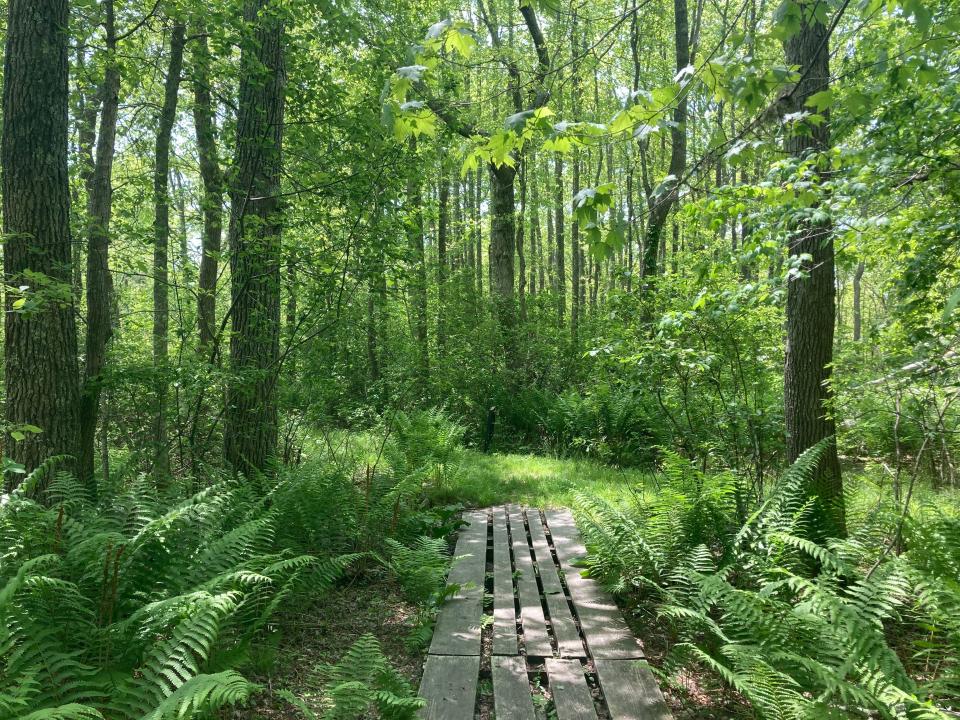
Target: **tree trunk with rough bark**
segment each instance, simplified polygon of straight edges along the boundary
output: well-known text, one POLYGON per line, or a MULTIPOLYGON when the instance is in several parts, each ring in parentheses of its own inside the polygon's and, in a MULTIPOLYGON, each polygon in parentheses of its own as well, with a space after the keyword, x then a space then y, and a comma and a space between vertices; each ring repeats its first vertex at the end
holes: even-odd
POLYGON ((176 118, 185 40, 185 26, 178 22, 171 31, 169 64, 164 86, 164 99, 158 119, 153 184, 154 200, 153 307, 153 361, 155 374, 154 457, 154 477, 157 482, 166 482, 169 475, 169 452, 167 436, 167 416, 168 394, 167 367, 169 359, 169 262, 170 210, 169 175, 171 135, 176 118))
POLYGON ((437 278, 437 295, 438 299, 437 320, 437 337, 438 349, 441 354, 445 351, 446 339, 446 288, 448 272, 448 253, 450 182, 446 174, 442 172, 438 196, 438 221, 437 244, 438 259, 437 278))
POLYGON ((205 27, 201 25, 197 29, 198 36, 192 58, 192 80, 194 96, 193 115, 202 187, 201 205, 203 218, 203 226, 201 238, 201 255, 198 282, 198 322, 200 347, 208 350, 213 343, 216 332, 216 297, 218 269, 222 238, 224 181, 217 146, 216 128, 211 89, 210 58, 205 27))
MULTIPOLYGON (((409 207, 407 232, 412 264, 409 285, 409 291, 413 309, 413 338, 416 346, 417 360, 417 370, 421 391, 425 391, 429 373, 428 323, 427 308, 427 281, 423 218, 423 197, 419 179, 411 175, 407 182, 406 196, 409 207)), ((411 139, 411 151, 416 152, 416 141, 411 139)))
POLYGON ((862 337, 862 280, 865 269, 865 263, 861 260, 858 264, 853 277, 853 340, 858 343, 862 337))
POLYGON ((490 163, 488 167, 491 186, 490 262, 491 286, 491 297, 494 303, 499 323, 502 329, 508 330, 515 325, 516 314, 514 305, 516 301, 514 284, 515 226, 515 206, 514 187, 515 169, 505 165, 498 167, 490 163))
POLYGON ((474 217, 475 221, 474 225, 476 289, 478 296, 483 296, 483 259, 482 236, 482 210, 481 205, 483 178, 483 174, 478 171, 475 173, 474 198, 474 217))
POLYGON ((5 299, 5 377, 7 430, 18 434, 5 437, 5 454, 31 471, 51 455, 79 455, 79 381, 74 299, 72 287, 67 150, 68 118, 68 5, 66 0, 12 0, 8 1, 3 94, 3 125, 0 153, 2 172, 4 251, 4 280, 7 288, 29 287, 25 295, 8 290, 5 299), (24 425, 36 426, 42 432, 33 432, 24 425))
MULTIPOLYGON (((811 539, 821 541, 828 537, 843 537, 846 533, 842 480, 835 439, 836 427, 833 415, 833 398, 830 385, 835 323, 835 279, 833 230, 830 222, 815 224, 802 220, 789 237, 789 255, 794 256, 808 255, 812 259, 802 265, 807 277, 792 278, 788 284, 786 308, 786 357, 784 375, 784 399, 788 462, 792 462, 806 450, 827 438, 832 438, 808 488, 809 495, 816 498, 814 518, 809 529, 811 539)), ((802 79, 790 95, 787 112, 799 112, 805 108, 808 97, 829 88, 829 41, 827 28, 821 22, 804 20, 798 33, 785 42, 786 63, 798 66, 802 79)), ((800 159, 830 148, 829 117, 823 123, 788 137, 786 151, 800 159)))
POLYGON ((524 247, 525 221, 525 211, 527 188, 527 166, 525 158, 521 158, 519 165, 520 204, 516 216, 516 248, 518 268, 517 269, 519 308, 520 321, 525 322, 527 317, 526 294, 527 289, 526 266, 526 255, 524 247))
MULTIPOLYGON (((658 255, 661 245, 665 240, 663 234, 670 211, 678 199, 680 186, 686 167, 687 146, 686 133, 687 109, 687 94, 684 90, 680 95, 673 113, 673 124, 671 128, 671 150, 668 173, 673 179, 659 195, 649 197, 648 202, 648 219, 643 252, 643 267, 644 285, 648 287, 658 270, 658 255)), ((690 64, 690 51, 687 6, 686 0, 674 0, 674 17, 676 68, 679 73, 690 64)))
POLYGON ((106 35, 106 66, 101 93, 101 109, 94 168, 88 188, 86 288, 87 321, 85 337, 85 361, 80 410, 81 444, 79 470, 80 478, 93 477, 95 459, 95 440, 107 346, 112 334, 113 281, 109 266, 110 225, 112 213, 112 168, 114 162, 120 86, 120 72, 115 57, 117 43, 116 39, 113 0, 106 0, 103 4, 106 35))
POLYGON ((565 321, 566 301, 566 281, 564 227, 565 206, 564 199, 563 164, 559 154, 555 157, 554 172, 554 245, 555 249, 554 262, 556 277, 558 323, 561 327, 565 321))
POLYGON ((237 123, 236 151, 231 186, 231 211, 229 237, 231 272, 231 311, 230 376, 226 398, 224 443, 226 460, 234 470, 249 476, 268 470, 268 462, 276 453, 278 430, 276 379, 279 368, 281 206, 279 200, 282 153, 285 78, 284 63, 284 26, 277 14, 266 12, 268 0, 246 0, 243 16, 250 35, 244 39, 240 63, 241 74, 237 123))

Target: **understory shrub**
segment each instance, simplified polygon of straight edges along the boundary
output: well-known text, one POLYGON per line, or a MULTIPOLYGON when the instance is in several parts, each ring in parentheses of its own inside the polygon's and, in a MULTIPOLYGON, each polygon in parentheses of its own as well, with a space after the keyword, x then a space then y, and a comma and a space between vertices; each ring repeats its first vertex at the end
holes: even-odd
POLYGON ((552 397, 543 410, 540 418, 547 445, 560 454, 586 455, 599 461, 623 467, 649 466, 654 458, 654 447, 665 438, 659 438, 655 430, 656 421, 648 412, 642 400, 627 390, 602 383, 585 393, 572 390, 552 397))
POLYGON ((948 718, 960 694, 960 519, 929 506, 905 515, 884 502, 856 521, 849 538, 819 545, 804 539, 812 508, 803 490, 822 454, 822 444, 802 456, 765 500, 740 524, 743 501, 731 476, 698 475, 678 457, 668 460, 660 495, 637 496, 621 507, 584 495, 578 499, 579 516, 590 553, 589 570, 616 591, 657 605, 657 616, 669 626, 675 640, 664 668, 668 677, 693 665, 740 693, 760 717, 794 719, 875 717, 890 718, 948 718))

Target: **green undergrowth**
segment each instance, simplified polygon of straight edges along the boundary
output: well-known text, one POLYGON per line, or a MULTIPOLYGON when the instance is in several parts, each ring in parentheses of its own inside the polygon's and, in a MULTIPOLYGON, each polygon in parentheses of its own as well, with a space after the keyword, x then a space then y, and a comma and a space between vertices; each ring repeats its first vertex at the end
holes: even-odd
POLYGON ((655 478, 651 473, 636 469, 622 469, 585 458, 562 458, 554 456, 512 453, 484 453, 460 447, 450 436, 458 430, 462 439, 463 428, 447 419, 437 410, 392 418, 387 439, 374 432, 326 431, 316 433, 309 438, 304 451, 307 457, 316 456, 342 465, 377 470, 382 467, 396 464, 396 445, 412 449, 413 466, 405 469, 421 476, 427 498, 434 505, 462 505, 466 507, 483 507, 511 503, 540 507, 571 507, 578 493, 587 493, 612 501, 634 494, 655 490, 655 478), (423 445, 441 449, 421 454, 415 449, 423 445))
POLYGON ((435 491, 434 495, 437 501, 446 502, 456 501, 468 506, 482 507, 510 503, 515 503, 538 507, 570 507, 577 493, 585 493, 611 500, 652 488, 652 476, 639 470, 625 470, 602 465, 593 461, 518 454, 484 454, 469 450, 462 453, 459 471, 448 485, 435 491))
POLYGON ((731 473, 705 474, 681 457, 666 453, 656 492, 610 502, 591 493, 580 494, 574 503, 589 552, 588 571, 622 598, 645 636, 650 631, 664 634, 668 651, 658 664, 661 681, 682 706, 734 693, 740 708, 725 716, 810 720, 850 718, 945 720, 957 707, 960 660, 960 528, 955 495, 915 486, 908 514, 892 497, 889 479, 878 478, 870 471, 847 475, 848 538, 817 544, 809 539, 817 517, 805 491, 825 445, 809 450, 760 500, 749 496, 731 473))

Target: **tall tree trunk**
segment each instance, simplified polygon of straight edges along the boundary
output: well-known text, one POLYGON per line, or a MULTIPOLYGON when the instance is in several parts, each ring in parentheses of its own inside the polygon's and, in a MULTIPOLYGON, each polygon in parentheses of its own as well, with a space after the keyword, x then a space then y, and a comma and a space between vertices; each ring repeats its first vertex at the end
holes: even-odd
POLYGON ((154 476, 156 481, 165 482, 169 474, 169 451, 167 439, 167 415, 168 393, 167 368, 169 356, 169 265, 170 208, 169 177, 171 135, 176 117, 185 39, 185 26, 179 22, 174 25, 171 34, 169 64, 164 86, 164 99, 158 120, 153 183, 154 199, 153 312, 153 361, 155 374, 154 461, 154 476))
POLYGON ((106 65, 101 93, 101 111, 94 170, 88 187, 86 289, 87 321, 85 339, 85 364, 80 406, 81 445, 79 474, 83 478, 92 478, 95 464, 95 441, 102 383, 102 373, 105 366, 107 345, 112 334, 113 282, 109 267, 110 224, 112 213, 112 169, 114 161, 120 85, 120 73, 116 58, 117 47, 113 0, 103 0, 106 51, 105 56, 106 65))
POLYGON ((526 295, 527 284, 526 271, 526 256, 524 248, 525 220, 525 211, 527 187, 527 165, 525 157, 520 159, 520 206, 516 216, 516 247, 518 267, 517 271, 518 277, 518 289, 520 320, 524 322, 527 318, 526 295))
POLYGON ((469 171, 465 188, 466 196, 463 201, 464 213, 465 217, 469 216, 469 226, 465 225, 464 240, 466 248, 466 258, 468 289, 471 293, 476 293, 475 272, 476 261, 475 256, 475 230, 477 223, 475 200, 476 192, 476 180, 474 171, 469 171))
POLYGON ((565 211, 563 173, 563 164, 559 154, 555 157, 554 172, 554 200, 555 260, 558 321, 559 326, 564 324, 566 305, 566 281, 565 258, 564 223, 565 211))
MULTIPOLYGON (((79 175, 88 199, 93 192, 92 185, 95 167, 96 126, 102 99, 102 87, 79 90, 75 121, 77 131, 76 164, 79 169, 79 175)), ((73 282, 75 295, 78 299, 82 295, 84 284, 84 253, 83 242, 73 242, 73 282)), ((78 43, 74 61, 78 75, 86 72, 85 49, 78 43)), ((71 209, 74 214, 81 214, 85 210, 78 191, 74 190, 71 196, 71 209)), ((77 225, 86 225, 86 217, 82 216, 77 225)))
POLYGON ((216 331, 215 307, 219 258, 221 250, 224 184, 217 147, 216 129, 211 90, 210 59, 205 26, 201 25, 197 29, 198 35, 192 60, 192 79, 194 95, 193 115, 202 184, 202 194, 201 205, 203 217, 203 227, 201 239, 201 255, 198 282, 198 322, 200 347, 204 349, 209 348, 213 342, 216 331))
MULTIPOLYGON (((422 189, 418 178, 412 174, 408 180, 406 196, 409 207, 408 220, 408 240, 413 264, 411 276, 410 292, 413 309, 413 332, 417 355, 417 369, 421 391, 425 392, 429 374, 428 322, 427 311, 427 280, 424 238, 422 189)), ((416 149, 415 140, 411 139, 411 148, 414 153, 416 149)))
MULTIPOLYGON (((651 280, 657 273, 659 248, 664 239, 663 233, 669 213, 679 197, 679 189, 686 166, 686 128, 688 99, 686 91, 681 91, 673 116, 673 124, 671 128, 671 150, 668 173, 673 177, 673 181, 659 196, 651 196, 648 201, 649 216, 644 243, 643 274, 645 279, 644 285, 649 287, 651 280)), ((674 16, 676 68, 679 73, 690 64, 690 51, 687 6, 686 0, 674 0, 674 16)))
POLYGON ((225 457, 234 470, 249 475, 266 470, 268 461, 276 453, 278 430, 276 389, 279 355, 280 295, 280 245, 281 225, 279 194, 281 173, 285 78, 284 65, 284 27, 281 19, 267 8, 268 0, 246 0, 243 17, 250 32, 241 51, 236 151, 231 189, 230 246, 232 304, 230 358, 231 377, 227 389, 225 417, 225 457))
POLYGON ((474 187, 475 194, 474 199, 474 224, 476 288, 478 296, 483 296, 483 263, 482 240, 482 214, 481 210, 482 188, 482 182, 483 174, 478 171, 475 174, 476 183, 474 187))
POLYGON ((66 0, 8 0, 3 92, 2 167, 4 251, 4 279, 6 287, 30 286, 24 299, 17 292, 6 291, 5 352, 6 418, 10 435, 5 454, 31 471, 51 455, 79 455, 79 383, 75 311, 72 287, 67 151, 68 113, 68 5, 66 0), (23 425, 37 426, 43 432, 32 432, 23 425))
POLYGON ((446 335, 446 287, 448 272, 449 197, 450 193, 450 182, 445 172, 441 171, 441 175, 438 202, 438 222, 437 245, 438 256, 437 283, 438 304, 437 313, 437 337, 438 349, 441 354, 445 353, 446 335))
MULTIPOLYGON (((582 272, 581 263, 582 255, 580 250, 579 233, 579 222, 571 221, 570 229, 571 243, 571 258, 572 264, 571 273, 572 277, 571 332, 574 342, 578 340, 581 297, 581 276, 582 272)), ((571 194, 574 198, 580 191, 580 175, 581 167, 579 150, 575 148, 572 167, 572 180, 571 194)))
POLYGON ((628 167, 627 172, 626 195, 627 212, 626 255, 626 291, 632 294, 633 284, 634 249, 635 239, 635 225, 636 221, 634 195, 634 168, 633 159, 627 150, 627 159, 628 167))
POLYGON ((296 250, 291 248, 287 255, 285 263, 285 270, 287 289, 284 317, 285 341, 291 345, 294 341, 298 324, 298 279, 297 266, 298 260, 296 250))
POLYGON ((531 163, 532 173, 529 179, 531 196, 530 229, 530 243, 533 255, 530 277, 531 296, 537 292, 542 293, 544 290, 545 276, 542 235, 542 229, 540 219, 540 202, 539 187, 540 169, 535 155, 531 152, 531 163))
MULTIPOLYGON (((832 225, 828 222, 817 224, 802 220, 789 239, 790 256, 808 255, 811 260, 803 266, 809 277, 790 279, 787 290, 786 315, 786 357, 784 375, 784 399, 788 462, 792 462, 804 451, 836 433, 830 382, 835 324, 835 275, 832 225)), ((829 33, 823 23, 804 19, 799 31, 785 42, 786 63, 798 66, 802 79, 791 94, 788 113, 804 110, 808 97, 829 88, 829 33)), ((845 536, 846 526, 841 473, 834 439, 828 446, 807 491, 815 500, 815 517, 809 529, 811 538, 816 540, 845 536)), ((823 123, 788 138, 785 149, 797 158, 827 150, 830 146, 829 117, 823 123)))
POLYGON ((490 243, 491 297, 494 302, 500 327, 508 332, 515 324, 514 256, 515 252, 515 208, 514 187, 515 169, 507 165, 499 167, 489 163, 488 167, 491 186, 491 216, 490 243))
POLYGON ((452 255, 449 267, 449 277, 457 276, 462 266, 464 249, 461 245, 461 241, 464 224, 463 219, 463 209, 461 203, 461 182, 459 176, 454 172, 450 188, 451 219, 449 231, 449 246, 452 250, 452 255))
POLYGON ((858 343, 861 339, 862 333, 862 279, 865 269, 865 263, 861 260, 858 264, 853 277, 853 340, 858 343))
MULTIPOLYGON (((571 328, 572 341, 576 344, 578 339, 581 306, 582 256, 580 249, 580 232, 579 223, 572 219, 570 228, 571 242, 572 279, 571 328)), ((575 10, 571 18, 570 42, 571 64, 571 111, 575 120, 580 120, 580 78, 578 57, 579 53, 578 42, 578 17, 575 10)), ((581 158, 580 149, 575 147, 573 151, 571 196, 575 199, 580 190, 581 158)))

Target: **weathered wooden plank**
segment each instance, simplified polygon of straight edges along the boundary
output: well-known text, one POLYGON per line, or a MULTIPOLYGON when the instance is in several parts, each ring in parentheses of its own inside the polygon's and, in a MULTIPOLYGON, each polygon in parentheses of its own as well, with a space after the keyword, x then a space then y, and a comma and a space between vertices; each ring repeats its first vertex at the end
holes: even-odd
POLYGON ((420 685, 419 695, 428 702, 419 712, 419 717, 425 720, 473 720, 479 671, 480 656, 450 656, 428 655, 420 685))
POLYGON ((528 509, 526 513, 532 545, 550 618, 551 625, 561 657, 584 657, 586 653, 557 571, 557 567, 547 541, 539 511, 535 509, 528 509))
POLYGON ((521 509, 511 505, 508 509, 515 568, 517 572, 517 595, 519 602, 525 649, 528 656, 553 657, 553 651, 548 632, 525 528, 521 509))
POLYGON ((569 511, 545 511, 547 523, 560 564, 589 650, 594 658, 608 658, 635 659, 644 657, 642 651, 611 596, 592 580, 583 577, 573 563, 579 558, 585 556, 586 552, 573 519, 569 511))
POLYGON ((550 688, 558 720, 595 720, 597 715, 592 695, 586 681, 581 663, 577 660, 548 658, 546 664, 550 688))
POLYGON ((518 655, 518 647, 512 566, 505 508, 496 506, 493 511, 494 613, 493 638, 492 651, 493 655, 518 655))
POLYGON ((522 656, 507 656, 493 657, 491 666, 496 720, 536 720, 531 691, 526 669, 526 662, 522 656))
POLYGON ((481 655, 481 622, 486 562, 487 530, 487 513, 480 510, 463 515, 469 525, 461 530, 454 554, 460 559, 455 560, 447 578, 447 585, 459 585, 460 589, 444 603, 437 620, 429 653, 436 655, 481 655))
POLYGON ((611 715, 611 720, 673 720, 653 673, 642 663, 635 659, 595 659, 595 665, 602 691, 611 715))

